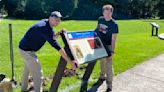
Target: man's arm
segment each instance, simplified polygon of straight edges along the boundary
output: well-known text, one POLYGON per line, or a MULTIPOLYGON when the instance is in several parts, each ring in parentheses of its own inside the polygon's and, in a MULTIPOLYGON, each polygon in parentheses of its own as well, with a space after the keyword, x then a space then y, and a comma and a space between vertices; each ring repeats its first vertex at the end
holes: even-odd
MULTIPOLYGON (((71 61, 69 57, 67 55, 64 49, 62 48, 59 50, 58 50, 60 54, 67 62, 68 63, 70 64, 73 70, 75 70, 77 68, 75 64, 76 62, 75 61, 71 61)), ((60 35, 63 31, 66 32, 66 29, 62 29, 62 30, 58 32, 55 34, 54 33, 55 38, 59 36, 60 36, 60 35)))
POLYGON ((72 69, 75 70, 76 68, 75 62, 71 61, 65 52, 65 50, 61 47, 57 41, 55 36, 52 34, 49 35, 48 33, 48 35, 44 34, 41 35, 51 44, 51 46, 58 50, 60 54, 65 60, 66 61, 70 64, 71 64, 72 69))
POLYGON ((111 55, 113 55, 114 54, 116 41, 118 32, 118 25, 116 24, 113 31, 114 31, 112 34, 111 49, 111 55))
POLYGON ((112 49, 112 53, 114 53, 116 40, 117 36, 117 34, 112 34, 112 44, 111 42, 112 49))
POLYGON ((67 62, 68 63, 70 64, 73 70, 75 70, 77 68, 74 61, 71 61, 67 55, 64 49, 62 47, 59 51, 60 54, 67 62))
POLYGON ((111 48, 111 57, 110 55, 109 59, 112 59, 113 53, 114 55, 115 47, 115 46, 117 35, 115 32, 113 35, 112 33, 112 37, 111 48))

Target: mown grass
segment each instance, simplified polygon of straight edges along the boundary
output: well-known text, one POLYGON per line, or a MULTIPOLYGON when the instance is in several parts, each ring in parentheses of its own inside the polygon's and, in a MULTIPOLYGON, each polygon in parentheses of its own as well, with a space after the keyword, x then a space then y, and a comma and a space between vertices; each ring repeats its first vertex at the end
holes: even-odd
MULTIPOLYGON (((164 20, 118 20, 117 22, 119 26, 119 33, 117 41, 116 49, 113 61, 114 70, 116 75, 125 71, 130 68, 134 67, 134 66, 143 62, 146 60, 156 56, 162 53, 164 53, 164 41, 160 40, 156 37, 152 37, 151 34, 151 29, 150 22, 155 22, 159 24, 160 26, 159 31, 160 33, 164 33, 164 20)), ((0 73, 4 73, 9 77, 11 77, 11 67, 9 55, 9 43, 8 24, 11 23, 13 24, 13 42, 14 46, 15 64, 15 75, 16 79, 20 82, 23 69, 23 65, 22 60, 18 52, 18 45, 20 40, 23 36, 29 27, 37 21, 25 20, 0 19, 0 73)), ((57 51, 52 48, 47 42, 44 47, 39 51, 38 50, 37 55, 40 61, 44 74, 44 76, 48 76, 53 75, 56 69, 60 57, 57 51)), ((74 31, 91 30, 95 29, 97 22, 95 21, 79 21, 72 20, 68 21, 63 21, 58 27, 54 28, 56 32, 63 28, 65 28, 69 31, 74 31)), ((77 78, 73 77, 69 78, 63 78, 63 79, 60 85, 59 90, 61 90, 67 86, 68 86, 75 83, 75 82, 79 81, 77 78)), ((98 78, 99 76, 99 63, 97 63, 94 70, 92 74, 92 78, 98 78)), ((20 86, 13 91, 16 92, 20 92, 20 86)), ((62 40, 59 37, 58 42, 63 46, 62 40)), ((78 92, 79 88, 75 88, 77 89, 70 91, 73 92, 78 92)), ((90 82, 89 85, 90 87, 95 82, 90 82)), ((49 89, 50 83, 49 84, 45 89, 49 89)))

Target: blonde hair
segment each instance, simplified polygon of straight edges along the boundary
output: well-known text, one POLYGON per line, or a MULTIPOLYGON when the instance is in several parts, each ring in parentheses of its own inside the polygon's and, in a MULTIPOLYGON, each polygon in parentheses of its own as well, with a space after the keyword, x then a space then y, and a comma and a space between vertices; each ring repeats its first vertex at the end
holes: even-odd
POLYGON ((103 6, 103 10, 108 9, 106 10, 111 10, 112 14, 114 10, 114 9, 112 5, 108 4, 103 6))

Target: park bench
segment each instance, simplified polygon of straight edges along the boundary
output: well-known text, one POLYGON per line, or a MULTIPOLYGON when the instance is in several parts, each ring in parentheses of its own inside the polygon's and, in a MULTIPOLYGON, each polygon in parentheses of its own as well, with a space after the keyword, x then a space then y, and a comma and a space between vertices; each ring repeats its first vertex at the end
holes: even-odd
POLYGON ((151 23, 152 29, 152 36, 158 36, 158 28, 160 27, 157 23, 153 22, 151 23), (155 30, 153 29, 156 29, 156 32, 155 30), (155 35, 154 32, 154 31, 155 31, 155 35))

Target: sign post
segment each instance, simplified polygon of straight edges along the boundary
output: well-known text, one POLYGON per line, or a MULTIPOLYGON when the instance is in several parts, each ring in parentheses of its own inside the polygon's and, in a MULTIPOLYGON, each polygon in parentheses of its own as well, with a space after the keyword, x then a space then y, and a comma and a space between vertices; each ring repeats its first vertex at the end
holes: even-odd
MULTIPOLYGON (((56 70, 56 74, 55 72, 52 83, 50 88, 50 92, 57 92, 60 82, 64 73, 65 68, 66 68, 67 63, 61 56, 60 58, 60 62, 59 60, 58 66, 56 70)), ((65 45, 65 48, 64 48, 67 54, 71 59, 71 60, 75 60, 74 59, 70 51, 69 46, 67 40, 66 42, 65 34, 66 33, 62 32, 61 35, 63 41, 65 45)))

